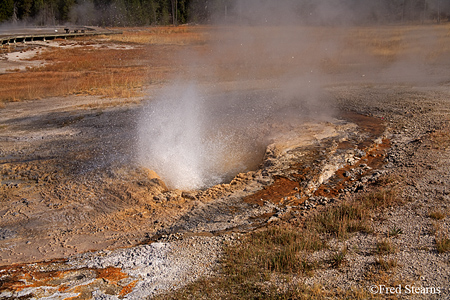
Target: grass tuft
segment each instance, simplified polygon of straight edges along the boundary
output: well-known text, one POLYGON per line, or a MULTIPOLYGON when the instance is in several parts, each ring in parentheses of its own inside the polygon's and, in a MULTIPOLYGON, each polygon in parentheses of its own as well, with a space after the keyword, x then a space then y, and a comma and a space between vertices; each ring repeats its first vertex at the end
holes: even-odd
POLYGON ((389 254, 395 253, 396 249, 391 240, 389 239, 384 239, 382 240, 377 242, 375 252, 380 255, 389 254))
POLYGON ((445 218, 445 214, 438 210, 432 210, 434 211, 430 211, 428 215, 431 218, 435 220, 441 220, 445 218))
POLYGON ((362 200, 366 209, 375 210, 394 206, 399 205, 404 203, 403 199, 398 195, 398 191, 394 189, 390 188, 388 189, 384 189, 366 194, 362 200))
POLYGON ((430 134, 430 141, 431 139, 433 149, 440 150, 447 150, 450 146, 450 134, 449 129, 447 124, 444 129, 440 130, 437 131, 430 134))
POLYGON ((342 266, 345 262, 345 258, 348 252, 348 248, 345 246, 343 246, 341 250, 336 253, 332 255, 331 259, 331 263, 333 267, 338 268, 342 266))
POLYGON ((287 273, 291 272, 298 273, 310 273, 315 267, 314 263, 308 262, 302 254, 305 251, 316 251, 327 247, 316 232, 303 231, 296 228, 269 228, 264 230, 252 233, 243 242, 239 247, 232 247, 227 249, 227 256, 231 258, 226 263, 226 269, 240 277, 252 277, 256 274, 261 274, 260 270, 287 273), (244 264, 248 268, 244 271, 242 267, 244 264))
POLYGON ((398 264, 396 259, 387 259, 387 260, 381 257, 377 257, 375 260, 375 262, 376 266, 380 267, 382 270, 387 271, 391 270, 397 267, 398 264))
POLYGON ((371 232, 370 220, 370 216, 368 212, 361 203, 355 202, 346 202, 329 208, 325 211, 315 215, 308 225, 309 228, 316 228, 319 232, 326 233, 333 235, 340 239, 344 239, 348 238, 349 233, 357 232, 361 231, 366 232, 371 232))
POLYGON ((436 238, 436 246, 438 253, 441 253, 450 252, 450 239, 447 237, 441 235, 437 235, 436 238))
POLYGON ((401 228, 397 227, 394 224, 394 227, 390 228, 389 232, 388 233, 389 237, 395 237, 401 234, 403 234, 403 230, 401 228))
POLYGON ((351 233, 358 232, 372 233, 371 220, 371 213, 376 210, 385 208, 401 204, 404 201, 398 196, 398 192, 392 188, 386 188, 374 192, 370 192, 353 199, 340 203, 337 205, 330 207, 323 211, 316 213, 312 219, 308 221, 308 228, 312 228, 322 233, 326 233, 341 239, 347 239, 351 233))

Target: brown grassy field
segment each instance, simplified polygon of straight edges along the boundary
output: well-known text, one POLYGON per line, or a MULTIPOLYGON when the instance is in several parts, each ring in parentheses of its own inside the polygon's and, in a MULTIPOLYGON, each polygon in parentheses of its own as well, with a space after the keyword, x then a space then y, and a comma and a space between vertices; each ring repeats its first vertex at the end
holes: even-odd
POLYGON ((264 79, 299 72, 310 69, 312 65, 322 73, 333 74, 351 70, 356 65, 365 64, 369 62, 387 64, 397 60, 418 57, 429 63, 437 61, 450 50, 450 25, 362 27, 341 29, 324 27, 311 28, 295 27, 247 28, 243 30, 233 27, 222 29, 199 26, 128 28, 123 30, 123 34, 90 38, 80 38, 73 41, 60 41, 61 47, 49 47, 32 59, 45 62, 39 66, 28 67, 25 71, 11 70, 5 74, 0 74, 0 102, 79 94, 96 95, 107 97, 132 97, 142 95, 142 91, 146 86, 160 84, 171 78, 187 73, 188 65, 192 73, 194 58, 201 58, 201 63, 195 67, 195 76, 203 80, 214 78, 220 81, 230 81, 245 78, 264 79), (246 45, 245 50, 240 50, 246 35, 252 37, 246 45), (286 44, 285 37, 299 36, 298 40, 291 40, 286 44), (267 43, 273 36, 274 46, 267 43), (201 65, 208 65, 207 72, 201 65))
POLYGON ((205 42, 203 27, 196 28, 182 27, 176 28, 164 27, 156 28, 131 28, 124 31, 123 35, 101 36, 94 39, 88 38, 79 38, 73 41, 58 41, 62 47, 49 47, 32 59, 45 62, 39 67, 29 67, 24 71, 15 71, 0 75, 0 101, 18 101, 28 99, 39 99, 47 97, 75 94, 97 95, 107 97, 131 97, 140 95, 142 89, 145 85, 158 84, 164 81, 177 65, 176 60, 169 56, 182 45, 191 45, 205 42))

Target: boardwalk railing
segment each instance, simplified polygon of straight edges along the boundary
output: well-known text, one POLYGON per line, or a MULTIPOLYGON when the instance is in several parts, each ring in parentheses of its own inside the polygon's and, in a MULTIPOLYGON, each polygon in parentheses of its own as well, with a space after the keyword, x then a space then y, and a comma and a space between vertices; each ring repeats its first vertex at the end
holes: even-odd
MULTIPOLYGON (((78 37, 83 36, 108 35, 115 34, 122 34, 122 32, 120 31, 101 29, 96 29, 91 27, 87 27, 72 29, 66 27, 60 31, 56 29, 54 33, 50 32, 40 33, 22 33, 7 35, 0 35, 0 46, 19 43, 23 43, 35 41, 43 41, 57 39, 62 39, 78 37)), ((26 32, 26 28, 22 31, 26 32)))

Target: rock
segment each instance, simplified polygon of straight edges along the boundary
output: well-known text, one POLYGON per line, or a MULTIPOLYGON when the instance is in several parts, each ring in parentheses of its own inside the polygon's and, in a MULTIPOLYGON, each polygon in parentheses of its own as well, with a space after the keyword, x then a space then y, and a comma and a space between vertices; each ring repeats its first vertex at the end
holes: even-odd
POLYGON ((273 216, 266 222, 269 223, 275 222, 281 220, 278 218, 279 217, 273 216))
POLYGON ((366 154, 363 150, 357 149, 355 151, 355 155, 359 157, 364 157, 366 154))
POLYGON ((16 236, 16 232, 8 229, 6 228, 0 228, 0 240, 4 240, 8 239, 13 238, 16 236))
POLYGON ((197 198, 195 193, 191 192, 182 192, 182 195, 180 195, 184 198, 192 200, 196 200, 197 198))

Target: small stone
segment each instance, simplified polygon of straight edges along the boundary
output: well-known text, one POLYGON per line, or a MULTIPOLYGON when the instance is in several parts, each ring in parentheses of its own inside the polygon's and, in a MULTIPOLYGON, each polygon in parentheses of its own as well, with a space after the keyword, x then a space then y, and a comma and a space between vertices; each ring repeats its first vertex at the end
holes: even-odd
POLYGON ((196 200, 196 195, 194 193, 188 192, 182 192, 182 195, 180 195, 184 198, 192 200, 196 200))

